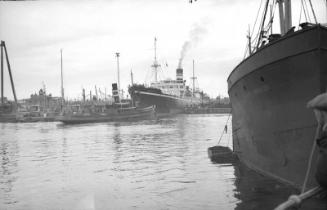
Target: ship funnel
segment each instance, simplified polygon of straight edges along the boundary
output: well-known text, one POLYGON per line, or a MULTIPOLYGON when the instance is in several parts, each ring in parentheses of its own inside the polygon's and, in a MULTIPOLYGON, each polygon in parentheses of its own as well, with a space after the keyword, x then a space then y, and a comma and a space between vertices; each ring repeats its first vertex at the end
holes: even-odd
POLYGON ((176 80, 180 82, 183 82, 183 69, 180 67, 179 66, 176 70, 176 80))
POLYGON ((114 102, 117 103, 119 103, 119 96, 117 83, 113 83, 112 86, 112 94, 114 98, 114 102))

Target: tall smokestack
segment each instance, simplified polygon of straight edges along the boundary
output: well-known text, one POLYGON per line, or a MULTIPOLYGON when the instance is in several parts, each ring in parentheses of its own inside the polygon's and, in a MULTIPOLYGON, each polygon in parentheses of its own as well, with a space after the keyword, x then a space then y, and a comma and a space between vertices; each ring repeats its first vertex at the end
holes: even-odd
POLYGON ((180 67, 179 66, 176 70, 176 79, 177 81, 182 83, 183 81, 183 69, 180 67))
POLYGON ((117 103, 119 103, 120 99, 119 101, 119 94, 118 90, 117 83, 113 83, 112 86, 112 94, 114 98, 114 102, 117 103))

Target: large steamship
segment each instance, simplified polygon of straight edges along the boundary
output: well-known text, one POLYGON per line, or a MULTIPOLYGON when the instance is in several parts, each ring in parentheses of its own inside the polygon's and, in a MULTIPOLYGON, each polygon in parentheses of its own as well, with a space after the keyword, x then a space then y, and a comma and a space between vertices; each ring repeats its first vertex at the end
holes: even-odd
MULTIPOLYGON (((233 144, 234 150, 240 159, 251 168, 260 172, 288 183, 298 188, 303 187, 317 124, 312 111, 306 107, 307 102, 317 95, 326 91, 327 83, 327 28, 317 23, 313 24, 307 23, 300 24, 300 29, 295 31, 291 21, 291 0, 278 1, 279 10, 281 34, 273 34, 267 35, 268 30, 261 25, 259 38, 255 47, 251 46, 251 39, 249 39, 249 56, 236 66, 228 78, 228 90, 232 106, 233 144)), ((309 176, 307 187, 317 186, 314 176, 309 176)), ((313 154, 312 163, 313 167, 310 175, 314 173, 317 161, 317 154, 313 154)), ((269 4, 269 0, 265 4, 265 15, 269 4)), ((272 22, 270 19, 270 28, 272 22)))
POLYGON ((145 107, 155 105, 157 113, 162 114, 174 114, 182 112, 184 108, 194 106, 198 106, 207 102, 208 98, 204 93, 194 86, 194 80, 196 79, 194 76, 194 67, 193 70, 193 89, 189 88, 186 84, 186 80, 184 80, 183 75, 183 69, 180 64, 176 70, 176 79, 167 79, 158 81, 157 76, 157 71, 160 66, 157 61, 156 56, 156 38, 155 41, 155 57, 154 62, 152 66, 155 73, 155 77, 153 82, 148 86, 141 84, 133 84, 129 88, 129 92, 133 101, 135 105, 141 107, 145 107))

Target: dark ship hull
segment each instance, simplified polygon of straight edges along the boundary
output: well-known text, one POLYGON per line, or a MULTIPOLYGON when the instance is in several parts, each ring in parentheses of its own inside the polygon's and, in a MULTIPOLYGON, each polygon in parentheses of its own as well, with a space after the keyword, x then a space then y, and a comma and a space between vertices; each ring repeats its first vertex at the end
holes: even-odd
MULTIPOLYGON (((319 94, 326 91, 327 83, 327 28, 318 25, 313 27, 301 30, 287 35, 280 39, 268 44, 240 63, 233 71, 228 78, 229 94, 232 105, 233 145, 239 159, 251 168, 299 188, 303 184, 311 150, 313 143, 317 124, 312 110, 306 108, 307 102, 319 94)), ((315 186, 315 179, 311 177, 307 186, 315 186)), ((315 163, 317 155, 316 153, 312 162, 315 163)))
POLYGON ((109 110, 107 113, 87 113, 89 114, 83 113, 79 114, 79 113, 74 114, 76 113, 65 114, 56 118, 59 122, 60 121, 65 124, 75 124, 88 123, 107 122, 128 121, 147 120, 151 120, 156 119, 156 114, 154 105, 149 107, 143 108, 126 108, 109 110))
POLYGON ((17 109, 15 105, 11 103, 6 103, 8 104, 0 104, 0 122, 16 122, 16 111, 17 109))
POLYGON ((173 114, 182 113, 186 107, 191 106, 195 104, 199 105, 202 102, 197 98, 187 97, 183 98, 175 96, 162 93, 160 89, 144 87, 143 85, 134 85, 129 88, 129 92, 132 98, 132 99, 136 106, 145 107, 153 105, 157 106, 156 107, 156 112, 160 114, 173 114))

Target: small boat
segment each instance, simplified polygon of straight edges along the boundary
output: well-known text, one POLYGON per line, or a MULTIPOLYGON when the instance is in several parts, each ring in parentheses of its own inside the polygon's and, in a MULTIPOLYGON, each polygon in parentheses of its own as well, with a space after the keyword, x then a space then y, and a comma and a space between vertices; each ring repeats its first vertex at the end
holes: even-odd
POLYGON ((151 106, 143 108, 131 107, 119 107, 119 104, 112 105, 98 105, 86 106, 80 107, 82 106, 77 106, 71 107, 65 110, 62 115, 56 117, 57 120, 62 122, 65 124, 94 123, 99 122, 127 121, 144 120, 155 119, 156 117, 155 110, 155 106, 151 106))
POLYGON ((0 122, 16 122, 16 113, 15 115, 16 109, 16 104, 8 102, 4 103, 1 103, 0 106, 0 122))
POLYGON ((33 105, 27 108, 19 108, 16 114, 16 121, 19 122, 40 122, 38 121, 46 122, 50 122, 55 120, 55 117, 56 113, 45 110, 41 106, 37 105, 33 105))

